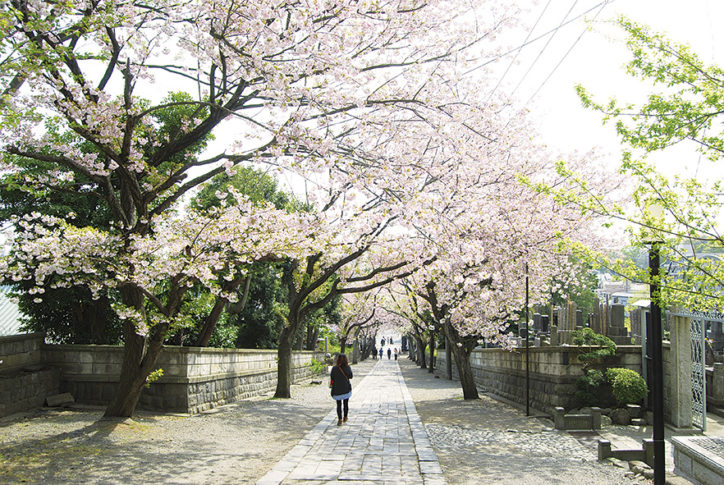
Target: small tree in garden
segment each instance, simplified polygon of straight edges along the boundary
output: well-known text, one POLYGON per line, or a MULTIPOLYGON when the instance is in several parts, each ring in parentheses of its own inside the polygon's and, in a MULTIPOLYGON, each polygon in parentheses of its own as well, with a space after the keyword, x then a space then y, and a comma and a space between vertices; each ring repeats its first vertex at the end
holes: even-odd
POLYGON ((625 406, 628 404, 639 404, 648 395, 648 389, 643 377, 633 370, 624 368, 609 368, 606 372, 606 377, 611 385, 613 394, 620 406, 625 406))
POLYGON ((578 360, 584 364, 584 373, 593 363, 598 363, 607 357, 614 356, 617 348, 615 342, 606 336, 599 334, 588 328, 584 328, 572 331, 572 341, 574 345, 581 346, 601 347, 598 349, 587 352, 578 354, 578 360))

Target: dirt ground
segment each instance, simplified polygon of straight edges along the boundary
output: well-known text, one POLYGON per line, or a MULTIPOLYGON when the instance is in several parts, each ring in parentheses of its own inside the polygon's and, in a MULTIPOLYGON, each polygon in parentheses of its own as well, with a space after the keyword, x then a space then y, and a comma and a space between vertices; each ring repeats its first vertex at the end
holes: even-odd
MULTIPOLYGON (((0 484, 153 483, 188 484, 251 483, 261 477, 334 407, 326 385, 313 385, 308 382, 292 387, 292 399, 272 399, 268 396, 226 405, 198 415, 158 414, 140 411, 131 421, 101 421, 103 408, 77 405, 67 409, 45 408, 0 419, 0 484)), ((355 379, 360 381, 375 362, 366 362, 354 366, 355 379)))

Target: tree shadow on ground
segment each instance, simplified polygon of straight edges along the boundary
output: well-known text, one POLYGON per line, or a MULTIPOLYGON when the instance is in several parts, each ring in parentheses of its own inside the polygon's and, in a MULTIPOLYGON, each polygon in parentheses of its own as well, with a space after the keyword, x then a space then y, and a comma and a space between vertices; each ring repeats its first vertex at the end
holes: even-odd
MULTIPOLYGON (((141 410, 130 420, 101 420, 103 408, 83 406, 77 409, 37 409, 0 422, 0 483, 74 484, 79 483, 252 483, 261 477, 335 406, 327 387, 305 384, 292 387, 292 399, 272 399, 262 397, 221 406, 205 413, 193 415, 155 413, 141 410)), ((360 380, 372 369, 371 365, 356 366, 355 378, 360 380)))

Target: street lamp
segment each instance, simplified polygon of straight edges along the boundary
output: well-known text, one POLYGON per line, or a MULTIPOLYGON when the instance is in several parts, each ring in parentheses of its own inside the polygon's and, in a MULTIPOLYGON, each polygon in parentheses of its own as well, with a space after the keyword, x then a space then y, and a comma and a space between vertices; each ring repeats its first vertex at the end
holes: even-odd
MULTIPOLYGON (((651 335, 652 353, 652 373, 653 421, 654 473, 654 485, 665 485, 665 453, 664 430, 663 387, 662 329, 662 324, 660 303, 660 249, 662 242, 651 236, 650 244, 649 257, 651 335)), ((650 207, 650 212, 653 217, 659 220, 663 218, 663 207, 657 203, 650 207)))
POLYGON ((662 347, 662 328, 661 309, 659 304, 660 292, 660 242, 652 242, 649 254, 650 292, 651 335, 653 347, 652 371, 653 375, 653 388, 652 392, 653 404, 654 481, 654 485, 665 485, 665 460, 664 427, 663 396, 663 370, 662 347))
POLYGON ((526 261, 525 266, 525 274, 526 272, 525 281, 525 331, 526 353, 526 366, 525 370, 526 388, 526 416, 530 416, 529 408, 530 403, 529 396, 530 385, 529 378, 529 334, 530 330, 529 328, 530 324, 529 319, 529 287, 528 264, 526 261))

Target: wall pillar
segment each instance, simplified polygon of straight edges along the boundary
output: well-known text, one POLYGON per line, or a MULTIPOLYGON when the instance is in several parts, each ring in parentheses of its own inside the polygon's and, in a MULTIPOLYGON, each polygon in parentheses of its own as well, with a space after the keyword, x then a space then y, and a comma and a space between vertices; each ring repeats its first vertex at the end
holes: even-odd
POLYGON ((691 375, 692 371, 691 350, 691 326, 688 317, 674 316, 671 320, 670 336, 671 348, 671 367, 670 371, 672 386, 669 402, 671 407, 671 423, 678 428, 688 428, 692 426, 692 388, 691 375))

